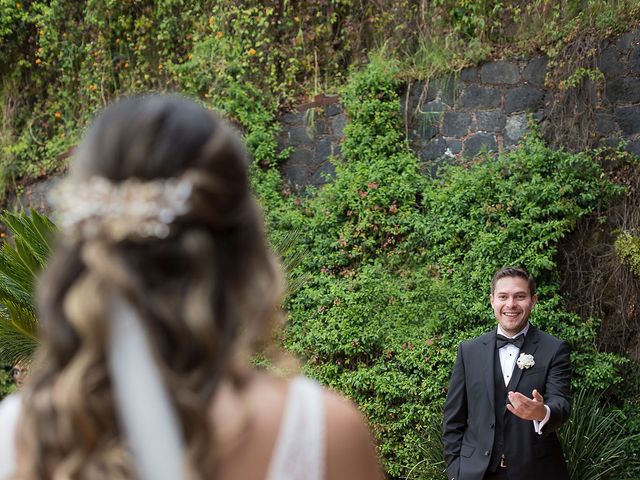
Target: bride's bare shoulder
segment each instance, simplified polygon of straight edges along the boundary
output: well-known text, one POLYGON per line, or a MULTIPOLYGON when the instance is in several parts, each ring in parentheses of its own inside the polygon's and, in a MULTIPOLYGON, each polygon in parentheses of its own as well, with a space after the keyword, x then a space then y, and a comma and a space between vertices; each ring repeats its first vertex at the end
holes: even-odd
POLYGON ((354 403, 335 392, 326 389, 325 396, 327 435, 327 480, 347 478, 354 480, 374 480, 383 478, 374 443, 367 424, 363 416, 354 403))
MULTIPOLYGON (((255 372, 248 380, 240 393, 222 385, 219 391, 215 411, 216 423, 221 434, 232 439, 234 432, 244 432, 239 437, 238 449, 230 449, 225 456, 219 478, 262 478, 268 466, 279 432, 287 402, 291 380, 285 380, 264 372, 255 372)), ((326 480, 348 479, 353 480, 372 480, 381 479, 382 475, 375 449, 367 424, 355 404, 334 391, 322 388, 326 433, 326 480)), ((225 442, 231 445, 235 442, 225 442)))

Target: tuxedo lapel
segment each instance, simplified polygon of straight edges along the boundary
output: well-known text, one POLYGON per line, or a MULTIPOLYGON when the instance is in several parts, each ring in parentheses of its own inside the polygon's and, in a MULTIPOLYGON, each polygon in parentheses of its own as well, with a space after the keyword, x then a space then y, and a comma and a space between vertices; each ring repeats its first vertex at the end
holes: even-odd
POLYGON ((495 361, 496 337, 497 330, 492 332, 492 335, 488 335, 486 340, 483 343, 482 362, 486 386, 486 391, 488 395, 491 411, 493 411, 495 407, 494 363, 495 361))
MULTIPOLYGON (((520 350, 520 354, 523 353, 533 355, 538 347, 539 340, 538 331, 533 325, 530 325, 528 332, 527 332, 523 346, 520 350)), ((508 391, 515 391, 521 378, 524 369, 519 368, 516 363, 512 377, 507 388, 508 391)))

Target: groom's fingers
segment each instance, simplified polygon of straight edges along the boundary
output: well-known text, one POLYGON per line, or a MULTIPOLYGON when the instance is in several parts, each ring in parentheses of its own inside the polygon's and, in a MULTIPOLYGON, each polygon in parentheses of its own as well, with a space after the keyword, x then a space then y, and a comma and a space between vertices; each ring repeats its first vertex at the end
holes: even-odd
POLYGON ((535 391, 533 400, 518 392, 509 392, 508 399, 510 403, 506 406, 509 411, 520 418, 527 420, 539 419, 540 413, 540 406, 541 400, 536 399, 536 394, 541 398, 542 398, 537 391, 535 391))
POLYGON ((526 419, 526 414, 525 410, 520 403, 516 400, 512 400, 510 396, 510 402, 512 403, 507 403, 506 407, 508 411, 520 418, 526 419))
POLYGON ((511 402, 507 404, 507 409, 512 413, 521 418, 524 418, 526 415, 526 402, 530 400, 519 392, 509 392, 508 397, 509 402, 511 402))
POLYGON ((517 403, 517 404, 521 404, 531 400, 524 395, 518 392, 514 392, 512 391, 508 393, 508 397, 512 404, 517 403))
POLYGON ((544 403, 544 400, 542 396, 537 390, 538 389, 534 389, 532 392, 532 396, 534 400, 540 402, 544 403))

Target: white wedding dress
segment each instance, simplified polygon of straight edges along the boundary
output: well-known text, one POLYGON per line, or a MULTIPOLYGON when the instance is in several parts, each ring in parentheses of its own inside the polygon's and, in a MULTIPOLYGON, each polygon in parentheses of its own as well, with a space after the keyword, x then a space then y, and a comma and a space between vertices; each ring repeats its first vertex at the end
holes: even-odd
POLYGON ((12 394, 4 399, 0 404, 0 480, 5 480, 14 471, 15 457, 15 436, 18 418, 20 414, 21 404, 18 394, 12 394))
MULTIPOLYGON (((298 377, 290 383, 287 401, 279 434, 267 475, 266 480, 322 480, 324 476, 326 431, 323 398, 323 391, 318 383, 303 377, 298 377)), ((19 396, 14 394, 0 402, 0 480, 5 480, 13 472, 15 463, 15 433, 21 406, 19 396)))

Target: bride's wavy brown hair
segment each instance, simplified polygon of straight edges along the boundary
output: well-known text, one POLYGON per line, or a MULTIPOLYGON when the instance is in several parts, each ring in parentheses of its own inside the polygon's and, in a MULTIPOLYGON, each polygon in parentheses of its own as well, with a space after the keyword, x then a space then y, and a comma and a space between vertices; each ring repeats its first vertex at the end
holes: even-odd
POLYGON ((110 292, 119 292, 133 305, 142 320, 181 424, 193 480, 209 478, 214 474, 213 447, 214 437, 208 408, 221 378, 234 378, 236 354, 268 335, 282 292, 281 272, 266 245, 261 214, 250 192, 247 173, 249 161, 241 140, 217 115, 182 97, 154 95, 124 99, 107 108, 94 124, 76 154, 70 176, 77 183, 99 175, 116 184, 131 177, 146 180, 173 178, 186 174, 195 180, 190 211, 172 222, 169 238, 115 241, 104 235, 93 239, 67 242, 63 233, 38 287, 41 344, 30 384, 24 391, 24 413, 19 434, 20 466, 17 479, 49 479, 115 480, 134 478, 133 465, 119 427, 106 355, 109 333, 106 299, 110 292))

